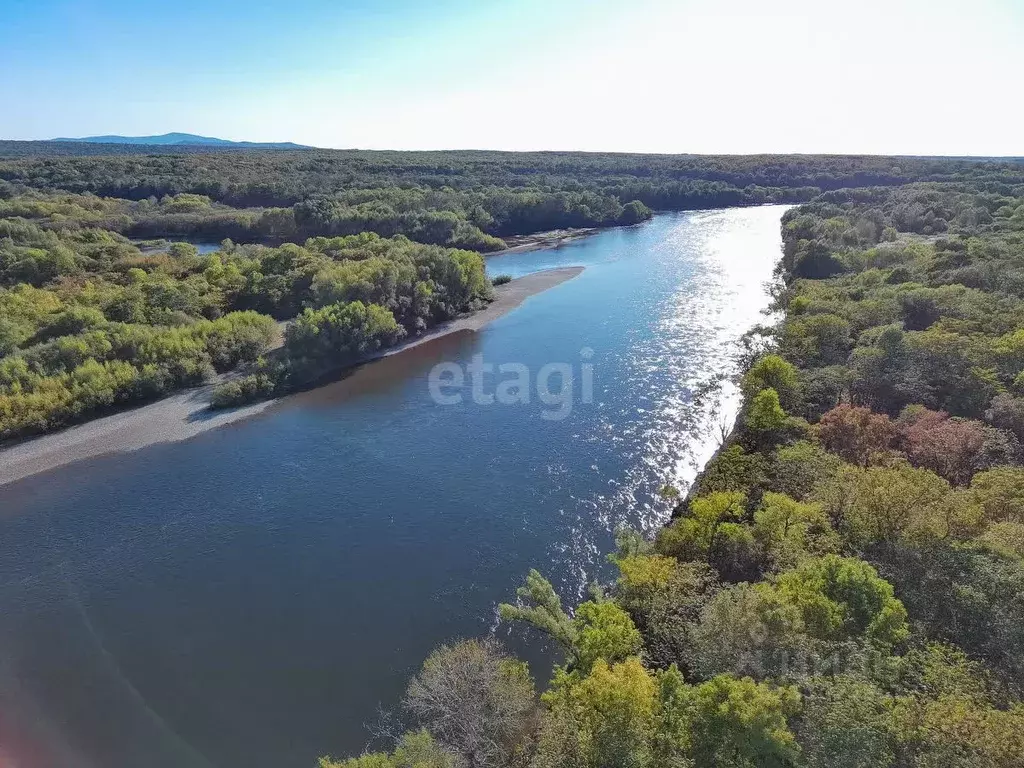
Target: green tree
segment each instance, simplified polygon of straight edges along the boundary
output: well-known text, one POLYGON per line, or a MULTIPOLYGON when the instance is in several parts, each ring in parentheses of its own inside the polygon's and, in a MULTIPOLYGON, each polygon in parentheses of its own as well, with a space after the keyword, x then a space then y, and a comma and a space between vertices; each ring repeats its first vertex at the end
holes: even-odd
POLYGON ((559 768, 566 766, 601 768, 648 768, 651 764, 651 742, 655 725, 657 682, 636 657, 612 665, 599 659, 587 676, 576 680, 563 672, 557 676, 551 689, 541 697, 548 708, 534 764, 538 768, 559 768))
POLYGON ((617 563, 622 574, 616 587, 616 601, 627 610, 643 636, 645 656, 655 667, 666 668, 675 663, 689 672, 692 660, 692 633, 707 602, 713 598, 719 588, 718 574, 705 562, 679 562, 672 558, 658 555, 621 558, 617 563))
POLYGON ((522 621, 547 634, 559 643, 568 656, 570 666, 575 672, 585 674, 599 658, 614 664, 639 650, 642 640, 628 613, 616 603, 609 601, 588 601, 581 604, 572 618, 562 609, 560 600, 550 583, 534 570, 530 571, 525 585, 518 590, 520 605, 500 604, 499 611, 502 619, 508 621, 522 621))
POLYGON ((640 650, 642 639, 628 613, 615 603, 608 601, 595 602, 590 601, 580 604, 572 621, 576 636, 577 665, 581 671, 586 672, 600 659, 610 663, 621 661, 640 650))
POLYGON ((562 607, 560 599, 550 583, 536 569, 531 569, 524 585, 518 588, 517 593, 520 603, 516 605, 504 603, 499 606, 500 617, 506 621, 523 621, 553 638, 569 656, 572 661, 578 661, 577 643, 578 639, 577 628, 572 620, 562 607))
POLYGON ((831 553, 839 550, 839 540, 821 506, 813 503, 800 503, 782 494, 766 493, 760 507, 754 514, 753 536, 761 550, 761 556, 766 566, 779 570, 795 566, 804 557, 831 553))
POLYGON ((896 543, 873 548, 872 559, 889 582, 893 584, 915 624, 926 637, 955 644, 975 658, 983 661, 1009 689, 1017 693, 1024 690, 1024 560, 993 552, 985 548, 938 541, 925 547, 896 543))
POLYGON ((773 389, 769 388, 760 391, 753 399, 747 411, 744 423, 745 428, 751 433, 757 445, 762 447, 779 441, 785 428, 788 424, 788 418, 781 406, 778 393, 773 389))
POLYGON ((741 492, 755 499, 761 488, 768 483, 769 464, 764 455, 756 452, 748 453, 737 442, 724 448, 715 454, 698 477, 690 494, 696 496, 710 494, 716 492, 741 492))
POLYGON ((337 760, 326 756, 319 759, 319 768, 455 768, 455 756, 448 752, 435 742, 426 730, 404 734, 394 753, 369 753, 358 757, 345 760, 337 760))
POLYGON ((864 546, 872 542, 897 540, 901 538, 916 539, 938 538, 969 534, 975 529, 978 515, 975 509, 959 503, 965 499, 953 499, 949 483, 928 470, 914 468, 903 461, 887 467, 873 467, 862 469, 850 466, 843 467, 837 475, 816 489, 813 499, 822 505, 837 530, 855 546, 864 546))
POLYGON ((780 447, 776 452, 770 466, 769 478, 765 479, 765 485, 773 491, 787 495, 801 502, 809 497, 816 486, 835 476, 841 464, 839 458, 824 450, 817 444, 802 440, 790 445, 780 447))
POLYGON ((845 363, 852 345, 850 324, 846 319, 826 312, 791 318, 783 325, 783 338, 781 344, 787 355, 803 367, 818 367, 845 363))
POLYGON ((1024 523, 1024 468, 1005 466, 978 473, 973 477, 970 487, 970 497, 983 509, 986 520, 992 522, 1005 522, 1024 523))
POLYGON ((810 684, 804 698, 798 738, 807 768, 888 768, 897 764, 897 744, 893 718, 894 700, 871 682, 847 676, 837 676, 826 678, 815 678, 810 684))
POLYGON ((903 642, 908 636, 907 611, 901 601, 895 598, 892 585, 880 577, 871 565, 859 559, 828 555, 807 561, 795 569, 781 574, 775 579, 773 587, 784 601, 794 606, 801 612, 804 625, 811 636, 825 640, 841 640, 862 637, 886 647, 903 642))
POLYGON ((760 358, 751 367, 744 376, 741 389, 745 400, 749 402, 762 390, 773 389, 777 392, 782 406, 789 409, 797 409, 800 399, 800 383, 797 369, 788 361, 779 355, 771 354, 760 358))
POLYGON ((653 212, 648 207, 638 200, 634 200, 625 204, 621 213, 618 219, 618 223, 625 225, 632 225, 649 219, 653 216, 653 212))
POLYGON ((798 764, 800 751, 794 735, 787 725, 787 718, 798 713, 800 697, 796 689, 791 687, 773 688, 746 678, 739 679, 726 675, 720 675, 697 686, 691 691, 686 704, 693 746, 692 753, 695 765, 713 768, 787 768, 798 764))
POLYGON ((990 526, 976 540, 991 551, 1007 556, 1013 556, 1024 559, 1024 523, 1010 522, 999 522, 990 526))
POLYGON ((748 675, 761 679, 783 673, 788 670, 801 648, 801 635, 805 631, 801 611, 764 584, 741 583, 724 589, 716 594, 705 606, 689 631, 692 670, 702 680, 719 674, 748 675))
POLYGON ((687 514, 678 518, 659 532, 656 542, 657 552, 685 561, 692 560, 705 561, 710 554, 716 535, 723 524, 741 520, 745 513, 745 494, 737 492, 717 492, 690 500, 687 514))
POLYGON ((317 310, 307 309, 287 328, 285 348, 298 376, 305 379, 314 378, 327 370, 352 364, 368 354, 394 343, 405 334, 390 311, 380 306, 355 301, 343 304, 332 304, 317 310))

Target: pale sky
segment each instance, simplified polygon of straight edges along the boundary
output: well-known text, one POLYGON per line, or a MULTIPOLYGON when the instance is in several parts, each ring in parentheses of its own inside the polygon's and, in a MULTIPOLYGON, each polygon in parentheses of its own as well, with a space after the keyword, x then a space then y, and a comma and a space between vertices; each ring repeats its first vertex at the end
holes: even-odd
POLYGON ((300 0, 263 7, 250 3, 191 0, 157 6, 125 0, 52 2, 0 0, 0 138, 30 139, 114 133, 136 135, 183 131, 240 140, 289 141, 334 148, 565 150, 713 153, 767 152, 984 155, 1024 155, 1024 0, 868 0, 864 2, 724 0, 527 0, 491 2, 484 0, 300 0))

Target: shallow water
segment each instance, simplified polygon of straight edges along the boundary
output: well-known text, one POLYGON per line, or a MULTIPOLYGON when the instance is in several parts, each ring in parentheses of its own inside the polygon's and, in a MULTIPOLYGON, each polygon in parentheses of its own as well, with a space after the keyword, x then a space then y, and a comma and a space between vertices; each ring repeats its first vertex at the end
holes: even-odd
MULTIPOLYGON (((196 247, 198 254, 203 255, 219 251, 222 247, 221 243, 199 242, 194 242, 186 239, 170 238, 166 238, 167 243, 180 242, 184 242, 192 244, 196 247)), ((141 242, 135 242, 142 248, 143 252, 152 250, 161 251, 159 247, 154 249, 141 245, 141 242)))
MULTIPOLYGON (((639 227, 613 230, 555 249, 491 257, 490 273, 519 275, 556 266, 585 265, 585 273, 528 301, 479 333, 452 335, 367 366, 333 385, 288 399, 253 419, 176 443, 85 461, 0 488, 0 745, 19 765, 312 767, 318 754, 359 752, 378 704, 394 708, 408 678, 432 647, 446 640, 485 633, 495 624, 495 603, 510 597, 530 566, 546 572, 571 602, 605 566, 614 527, 625 523, 652 533, 670 513, 657 491, 665 483, 684 487, 713 449, 737 402, 731 386, 695 399, 705 384, 733 371, 737 338, 761 318, 767 280, 779 255, 781 206, 663 215, 639 227), (431 396, 427 376, 437 362, 469 363, 476 354, 486 363, 522 363, 531 374, 529 404, 474 404, 468 378, 459 405, 438 405, 431 396), (574 397, 565 419, 542 419, 560 406, 539 402, 536 377, 549 362, 571 365, 574 397), (593 397, 585 403, 585 363, 592 365, 593 397)), ((550 655, 501 627, 498 635, 523 648, 541 679, 548 674, 550 655)), ((484 380, 486 395, 505 375, 484 380)), ((552 376, 544 389, 557 391, 561 378, 552 376)))

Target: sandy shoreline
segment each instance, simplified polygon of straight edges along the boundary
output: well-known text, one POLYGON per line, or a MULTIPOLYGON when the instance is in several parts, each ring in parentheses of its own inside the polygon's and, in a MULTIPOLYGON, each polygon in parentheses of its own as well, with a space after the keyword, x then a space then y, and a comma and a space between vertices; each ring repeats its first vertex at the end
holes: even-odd
POLYGON ((518 253, 551 248, 556 248, 562 245, 597 234, 602 228, 571 228, 547 231, 528 235, 512 236, 504 239, 509 246, 501 250, 482 254, 486 258, 512 253, 518 253))
MULTIPOLYGON (((0 450, 0 486, 76 461, 111 453, 132 451, 158 443, 185 440, 208 430, 252 417, 279 401, 271 400, 227 411, 211 411, 207 408, 213 384, 175 394, 153 403, 103 417, 55 433, 34 438, 0 450)), ((477 331, 516 308, 529 297, 551 288, 576 276, 583 271, 583 267, 568 267, 543 271, 522 277, 495 289, 495 300, 484 309, 437 326, 425 334, 377 354, 367 361, 391 356, 446 335, 462 331, 477 331)))

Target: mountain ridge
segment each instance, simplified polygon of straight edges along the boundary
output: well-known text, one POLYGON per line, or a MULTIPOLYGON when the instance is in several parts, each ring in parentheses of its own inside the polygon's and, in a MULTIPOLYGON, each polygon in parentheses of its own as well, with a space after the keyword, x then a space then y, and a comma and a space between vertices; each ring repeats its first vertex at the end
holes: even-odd
POLYGON ((159 135, 143 136, 104 135, 75 138, 61 137, 48 140, 54 142, 88 143, 93 144, 119 144, 165 146, 207 146, 294 149, 311 149, 311 147, 290 142, 263 142, 235 141, 180 132, 173 132, 159 135))

